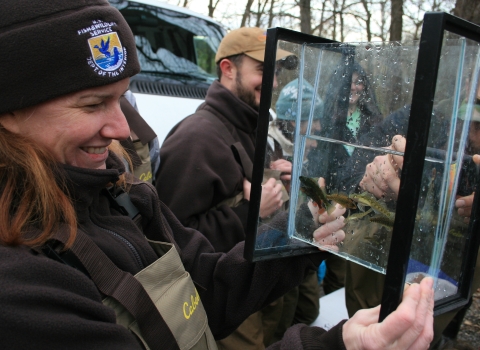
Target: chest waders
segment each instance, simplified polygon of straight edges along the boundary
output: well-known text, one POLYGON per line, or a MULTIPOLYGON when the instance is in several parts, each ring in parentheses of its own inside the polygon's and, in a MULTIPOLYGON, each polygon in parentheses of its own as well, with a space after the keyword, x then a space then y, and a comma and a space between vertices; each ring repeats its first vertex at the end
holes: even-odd
MULTIPOLYGON (((215 341, 208 326, 208 320, 198 293, 189 275, 185 270, 177 251, 172 244, 147 240, 160 258, 142 270, 134 276, 141 284, 151 299, 175 338, 179 349, 201 350, 206 349, 217 349, 215 341)), ((107 297, 102 301, 104 305, 111 307, 116 313, 117 324, 121 324, 135 334, 142 342, 146 349, 152 349, 142 335, 142 332, 137 321, 128 311, 125 307, 112 297, 107 297)))
POLYGON ((131 169, 135 176, 141 180, 151 183, 153 179, 152 168, 152 160, 150 157, 150 150, 149 143, 157 136, 153 130, 145 121, 125 97, 120 98, 120 106, 126 118, 131 131, 131 137, 120 142, 131 158, 133 169, 131 169))
MULTIPOLYGON (((111 307, 116 312, 116 322, 130 330, 141 342, 146 349, 216 350, 217 346, 208 325, 207 317, 198 293, 188 272, 186 272, 174 244, 151 241, 149 243, 159 257, 156 261, 142 270, 134 276, 119 269, 87 235, 79 229, 75 241, 67 253, 72 254, 81 264, 102 294, 106 296, 103 301, 104 305, 111 307)), ((60 229, 54 239, 64 244, 68 241, 67 229, 60 229)))

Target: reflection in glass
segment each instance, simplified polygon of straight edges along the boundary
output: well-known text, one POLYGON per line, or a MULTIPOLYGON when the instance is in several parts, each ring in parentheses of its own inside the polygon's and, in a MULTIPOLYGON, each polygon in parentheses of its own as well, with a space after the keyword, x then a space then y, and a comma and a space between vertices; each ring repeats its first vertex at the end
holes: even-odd
MULTIPOLYGON (((391 239, 403 159, 404 143, 410 117, 410 109, 418 52, 418 42, 402 43, 297 44, 279 41, 279 47, 294 53, 298 57, 299 65, 294 69, 277 71, 276 80, 277 85, 272 96, 272 120, 270 125, 265 168, 274 160, 282 158, 291 161, 293 165, 291 182, 284 183, 289 196, 287 204, 277 212, 271 223, 259 223, 257 249, 270 249, 310 245, 315 245, 381 273, 386 271, 391 239), (345 239, 332 246, 325 246, 313 240, 313 232, 319 227, 312 218, 312 204, 316 216, 328 211, 337 203, 345 207, 345 239), (275 232, 275 243, 264 244, 265 232, 275 232)), ((427 154, 422 169, 417 169, 423 176, 407 278, 407 282, 413 282, 428 274, 436 277, 436 300, 456 294, 462 270, 462 252, 466 250, 468 223, 455 209, 455 202, 458 198, 472 194, 477 170, 470 157, 480 151, 480 103, 480 90, 477 86, 480 54, 478 44, 450 34, 444 40, 437 81, 434 108, 430 125, 427 154)))

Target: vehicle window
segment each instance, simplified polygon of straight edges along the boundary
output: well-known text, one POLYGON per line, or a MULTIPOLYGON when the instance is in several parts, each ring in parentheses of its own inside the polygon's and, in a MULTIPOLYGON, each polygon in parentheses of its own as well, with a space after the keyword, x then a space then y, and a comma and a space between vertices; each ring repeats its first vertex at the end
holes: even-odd
POLYGON ((173 79, 187 79, 192 78, 209 82, 213 81, 216 77, 214 57, 219 44, 224 34, 224 29, 215 24, 198 17, 166 9, 134 2, 111 0, 112 5, 118 8, 127 21, 135 36, 136 44, 143 75, 156 75, 169 76, 173 79))

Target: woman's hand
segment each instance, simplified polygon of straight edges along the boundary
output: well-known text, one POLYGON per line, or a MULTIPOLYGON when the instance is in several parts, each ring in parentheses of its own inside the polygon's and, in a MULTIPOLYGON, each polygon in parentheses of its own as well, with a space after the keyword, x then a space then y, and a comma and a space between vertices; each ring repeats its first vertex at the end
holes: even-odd
POLYGON ((403 299, 396 311, 387 316, 383 322, 378 323, 380 305, 372 309, 360 310, 350 319, 343 325, 343 338, 345 346, 348 350, 386 350, 391 349, 399 350, 406 349, 413 350, 428 349, 429 345, 433 338, 433 310, 434 302, 433 279, 429 277, 422 279, 420 284, 415 283, 405 288, 403 299))
MULTIPOLYGON (((397 155, 387 154, 382 156, 377 156, 373 161, 366 166, 365 174, 360 183, 362 189, 371 193, 377 198, 383 198, 388 201, 397 198, 400 184, 399 172, 403 166, 403 157, 397 155)), ((404 152, 405 150, 406 139, 400 135, 395 135, 392 140, 392 145, 386 148, 396 151, 404 152)))
MULTIPOLYGON (((308 205, 314 221, 316 225, 322 225, 314 231, 313 236, 314 241, 320 245, 333 250, 338 250, 336 244, 342 241, 345 237, 345 233, 342 229, 345 225, 343 215, 347 209, 336 203, 333 213, 329 214, 322 208, 318 208, 312 201, 308 201, 308 205), (319 216, 319 210, 321 214, 319 216)), ((325 182, 324 178, 320 177, 318 183, 321 188, 325 188, 325 182)))

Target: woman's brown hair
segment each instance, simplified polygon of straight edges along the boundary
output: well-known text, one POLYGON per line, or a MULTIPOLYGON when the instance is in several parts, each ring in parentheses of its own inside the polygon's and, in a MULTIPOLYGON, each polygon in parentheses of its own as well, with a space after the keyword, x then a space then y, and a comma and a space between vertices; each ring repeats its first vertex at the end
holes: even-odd
MULTIPOLYGON (((68 194, 66 186, 61 180, 61 171, 57 171, 57 163, 53 157, 30 139, 8 131, 0 123, 0 244, 9 246, 26 245, 31 247, 40 246, 53 236, 60 223, 65 224, 69 229, 70 236, 65 248, 70 247, 76 237, 77 225, 76 213, 68 194)), ((132 163, 128 154, 118 141, 113 141, 109 147, 109 150, 125 160, 132 170, 132 163)), ((125 174, 122 174, 116 184, 128 190, 125 174)))
POLYGON ((66 224, 70 231, 70 236, 67 246, 74 242, 77 229, 76 213, 71 202, 62 185, 58 183, 58 172, 55 171, 56 163, 52 156, 40 148, 31 140, 20 135, 9 132, 0 123, 0 244, 10 246, 25 245, 33 247, 42 245, 51 237, 60 223, 66 224))

